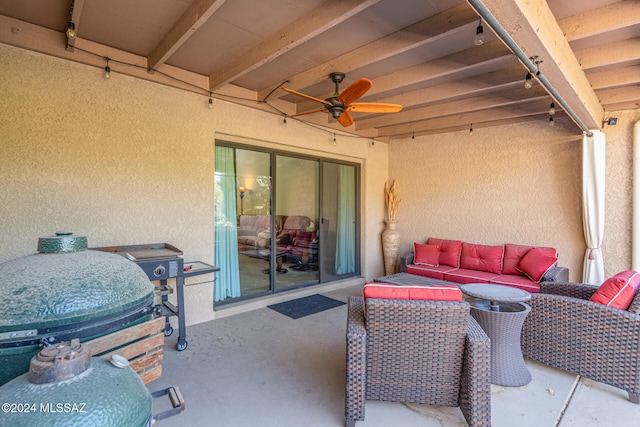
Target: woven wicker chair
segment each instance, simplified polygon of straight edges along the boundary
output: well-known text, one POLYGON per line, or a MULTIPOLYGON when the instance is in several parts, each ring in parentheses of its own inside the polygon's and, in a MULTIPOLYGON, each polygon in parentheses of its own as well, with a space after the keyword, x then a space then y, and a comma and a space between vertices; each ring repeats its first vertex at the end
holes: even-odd
POLYGON ((345 407, 346 426, 354 426, 356 420, 364 420, 364 400, 378 400, 446 406, 459 406, 469 426, 491 426, 490 349, 490 341, 482 329, 469 314, 469 305, 464 302, 368 299, 365 307, 362 297, 349 297, 346 340, 347 352, 345 407))
POLYGON ((536 361, 628 391, 630 402, 639 403, 640 383, 640 293, 637 294, 628 310, 623 310, 587 301, 599 287, 580 283, 549 283, 541 283, 541 294, 533 294, 530 301, 531 311, 524 323, 522 334, 522 348, 524 356, 536 361))

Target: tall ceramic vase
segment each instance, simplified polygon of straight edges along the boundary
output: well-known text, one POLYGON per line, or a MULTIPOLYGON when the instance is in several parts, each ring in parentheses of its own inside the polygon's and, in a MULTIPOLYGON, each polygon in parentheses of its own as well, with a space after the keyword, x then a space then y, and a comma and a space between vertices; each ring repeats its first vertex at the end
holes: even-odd
POLYGON ((382 234, 382 243, 385 275, 395 274, 396 271, 397 257, 400 240, 400 233, 397 229, 397 221, 391 220, 386 222, 386 227, 382 234))

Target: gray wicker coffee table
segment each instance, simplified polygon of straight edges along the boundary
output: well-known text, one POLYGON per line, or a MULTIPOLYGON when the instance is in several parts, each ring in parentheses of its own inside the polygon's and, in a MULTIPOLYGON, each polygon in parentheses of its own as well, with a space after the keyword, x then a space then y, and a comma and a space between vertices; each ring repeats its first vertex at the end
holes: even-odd
POLYGON ((461 291, 468 296, 466 300, 471 306, 471 314, 484 330, 491 340, 491 384, 506 386, 522 386, 528 384, 532 377, 525 364, 521 348, 521 330, 525 319, 531 309, 529 305, 523 303, 532 297, 529 293, 523 290, 507 286, 488 284, 468 284, 460 286, 461 291))

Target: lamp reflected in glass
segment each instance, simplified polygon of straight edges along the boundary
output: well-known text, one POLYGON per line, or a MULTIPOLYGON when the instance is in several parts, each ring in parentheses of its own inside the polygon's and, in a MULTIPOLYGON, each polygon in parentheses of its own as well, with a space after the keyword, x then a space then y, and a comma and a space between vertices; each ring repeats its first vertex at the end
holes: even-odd
POLYGON ((245 195, 246 189, 246 188, 241 186, 241 187, 238 188, 240 198, 241 202, 241 215, 243 215, 243 200, 245 195))

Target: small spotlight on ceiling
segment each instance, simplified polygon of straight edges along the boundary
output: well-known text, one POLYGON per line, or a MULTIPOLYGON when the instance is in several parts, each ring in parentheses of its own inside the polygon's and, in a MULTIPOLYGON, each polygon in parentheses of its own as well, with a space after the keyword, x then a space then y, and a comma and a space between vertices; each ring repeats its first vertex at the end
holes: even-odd
POLYGON ((553 101, 550 105, 549 111, 548 111, 550 115, 554 115, 556 113, 555 106, 554 102, 553 101))

